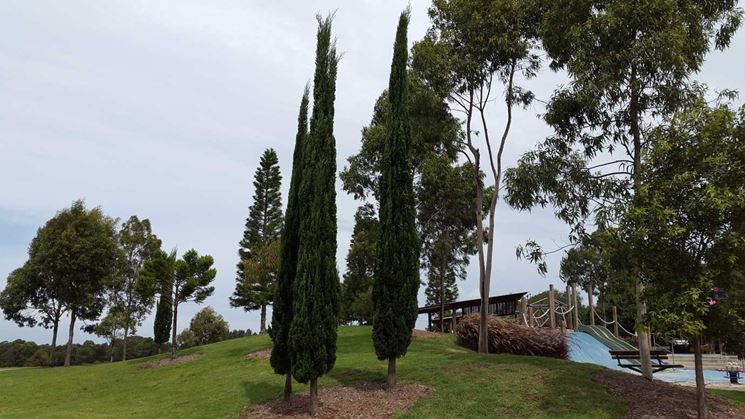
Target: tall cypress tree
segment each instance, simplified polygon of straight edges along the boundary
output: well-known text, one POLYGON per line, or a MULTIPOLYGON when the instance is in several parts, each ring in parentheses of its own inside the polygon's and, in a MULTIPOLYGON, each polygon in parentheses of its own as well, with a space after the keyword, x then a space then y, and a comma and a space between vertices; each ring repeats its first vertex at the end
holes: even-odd
POLYGON ((293 315, 293 286, 297 270, 297 264, 299 241, 300 211, 300 204, 298 196, 304 168, 303 150, 307 143, 308 131, 308 118, 309 90, 306 86, 301 102, 298 120, 298 127, 293 156, 293 165, 284 224, 281 235, 280 254, 280 264, 275 291, 272 318, 272 326, 270 333, 273 343, 270 361, 272 367, 276 373, 286 375, 284 394, 285 399, 289 398, 292 389, 291 360, 288 343, 288 337, 293 315))
MULTIPOLYGON (((276 152, 270 148, 264 151, 254 177, 254 192, 253 203, 250 208, 243 237, 240 243, 239 254, 240 260, 237 266, 236 288, 230 302, 232 307, 243 307, 246 311, 261 310, 260 333, 265 332, 266 314, 266 308, 272 301, 275 278, 274 275, 248 275, 245 268, 247 262, 252 261, 262 263, 260 255, 269 251, 273 242, 279 238, 282 227, 281 182, 281 175, 276 152)), ((263 269, 264 272, 272 269, 263 269)))
POLYGON ((409 10, 405 10, 400 16, 396 36, 389 85, 389 96, 391 116, 381 164, 381 175, 379 187, 380 211, 380 231, 377 260, 373 289, 374 316, 373 321, 373 342, 379 360, 388 359, 388 388, 396 384, 396 358, 405 355, 411 340, 411 331, 415 323, 417 310, 417 293, 419 285, 419 245, 416 227, 416 216, 412 177, 413 169, 410 157, 410 124, 407 104, 407 31, 409 20, 409 10))
POLYGON ((333 129, 335 89, 338 58, 331 37, 332 17, 319 18, 313 96, 314 101, 307 147, 304 151, 304 171, 298 201, 304 203, 300 226, 300 242, 294 296, 293 318, 289 338, 293 377, 303 383, 310 382, 310 413, 314 414, 317 404, 317 379, 333 367, 336 356, 337 323, 339 283, 336 261, 336 236, 337 232, 335 179, 336 175, 336 153, 333 129))

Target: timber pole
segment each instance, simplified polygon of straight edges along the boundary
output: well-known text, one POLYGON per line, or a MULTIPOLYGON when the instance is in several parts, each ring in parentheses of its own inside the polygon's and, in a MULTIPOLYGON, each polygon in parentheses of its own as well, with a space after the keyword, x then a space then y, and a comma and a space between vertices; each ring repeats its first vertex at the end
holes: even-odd
POLYGON ((614 304, 614 306, 612 306, 612 318, 614 329, 614 335, 619 338, 619 327, 617 313, 617 308, 614 304))
POLYGON ((580 324, 579 319, 579 311, 577 294, 576 285, 572 285, 572 295, 574 310, 574 316, 573 323, 574 321, 575 330, 578 329, 580 324))
POLYGON ((549 286, 548 298, 549 312, 549 324, 551 329, 555 329, 556 327, 555 307, 554 292, 554 287, 551 283, 549 286))

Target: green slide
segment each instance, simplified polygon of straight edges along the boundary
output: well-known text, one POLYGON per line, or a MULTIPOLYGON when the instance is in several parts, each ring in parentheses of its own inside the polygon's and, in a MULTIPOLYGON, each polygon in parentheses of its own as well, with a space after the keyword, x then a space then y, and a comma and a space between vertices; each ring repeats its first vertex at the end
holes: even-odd
POLYGON ((596 326, 580 325, 579 330, 590 335, 601 342, 611 350, 620 351, 636 351, 637 348, 623 340, 615 336, 606 328, 602 326, 596 326))

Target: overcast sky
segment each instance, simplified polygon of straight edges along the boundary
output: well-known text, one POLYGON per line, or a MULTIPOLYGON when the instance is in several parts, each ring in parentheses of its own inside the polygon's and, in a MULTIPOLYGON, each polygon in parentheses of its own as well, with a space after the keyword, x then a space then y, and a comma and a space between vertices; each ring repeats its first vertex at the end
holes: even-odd
MULTIPOLYGON (((360 147, 360 128, 369 123, 375 99, 387 85, 397 17, 408 1, 209 1, 109 1, 105 2, 4 0, 0 6, 0 216, 0 287, 4 287, 8 273, 25 262, 27 247, 41 224, 80 197, 91 207, 100 205, 109 216, 125 219, 132 215, 150 219, 165 248, 192 249, 214 256, 218 273, 214 293, 203 305, 213 306, 234 328, 258 330, 258 313, 230 308, 228 300, 234 288, 237 249, 253 192, 253 175, 263 150, 272 146, 279 154, 285 196, 289 180, 298 106, 304 85, 312 78, 317 12, 337 11, 333 29, 344 55, 339 67, 335 126, 338 170, 360 147)), ((529 238, 537 239, 548 248, 565 243, 567 230, 548 210, 517 214, 500 203, 497 210, 495 259, 491 293, 541 292, 551 283, 561 287, 557 271, 560 255, 549 260, 549 274, 542 278, 530 264, 515 259, 515 246, 529 238)), ((729 51, 713 53, 698 78, 713 87, 745 90, 745 78, 742 74, 745 38, 740 31, 729 51)), ((509 168, 517 158, 551 132, 538 117, 544 110, 539 102, 516 115, 505 158, 509 168)), ((342 273, 357 204, 338 187, 338 264, 342 273)), ((0 319, 0 340, 23 339, 48 342, 52 333, 42 328, 21 328, 0 319)), ((555 87, 567 80, 545 69, 526 85, 541 99, 547 99, 555 87)), ((409 41, 420 39, 428 28, 427 1, 413 1, 409 41)), ((467 279, 459 284, 461 299, 478 297, 477 265, 473 262, 467 279)), ((181 330, 201 306, 191 303, 179 307, 181 330)), ((499 107, 489 114, 491 131, 501 130, 504 122, 499 107)), ((152 316, 137 333, 152 337, 152 316)), ((75 341, 91 338, 78 330, 75 341)))

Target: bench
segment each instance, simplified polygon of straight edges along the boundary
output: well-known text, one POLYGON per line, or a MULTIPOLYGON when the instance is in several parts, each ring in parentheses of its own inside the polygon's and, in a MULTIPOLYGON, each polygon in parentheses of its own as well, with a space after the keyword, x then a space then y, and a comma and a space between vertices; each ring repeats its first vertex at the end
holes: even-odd
MULTIPOLYGON (((637 351, 626 351, 610 350, 609 352, 612 358, 616 360, 621 368, 627 368, 637 372, 642 373, 640 363, 623 363, 622 361, 628 360, 639 361, 640 359, 640 353, 637 351)), ((653 365, 653 373, 673 368, 684 368, 684 365, 675 365, 663 363, 663 360, 667 360, 668 356, 666 350, 651 350, 650 353, 651 357, 656 361, 656 365, 653 365)))

